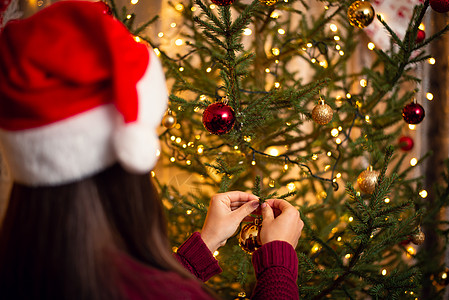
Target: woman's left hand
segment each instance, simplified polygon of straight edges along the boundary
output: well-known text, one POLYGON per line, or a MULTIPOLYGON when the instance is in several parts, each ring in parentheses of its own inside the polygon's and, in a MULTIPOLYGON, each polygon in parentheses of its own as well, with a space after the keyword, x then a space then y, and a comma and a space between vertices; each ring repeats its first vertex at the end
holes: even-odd
POLYGON ((209 249, 212 253, 220 247, 225 245, 227 239, 234 234, 242 221, 257 208, 259 207, 259 202, 258 197, 252 194, 239 191, 232 191, 229 192, 218 194, 212 197, 204 225, 201 232, 201 237, 209 249))

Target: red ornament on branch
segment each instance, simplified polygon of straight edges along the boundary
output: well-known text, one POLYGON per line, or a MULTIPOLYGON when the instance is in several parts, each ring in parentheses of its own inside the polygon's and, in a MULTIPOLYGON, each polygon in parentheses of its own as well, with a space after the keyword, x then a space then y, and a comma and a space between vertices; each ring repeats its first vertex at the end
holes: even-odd
POLYGON ((408 136, 403 136, 399 138, 399 143, 398 143, 401 150, 405 151, 409 151, 413 148, 414 144, 414 142, 412 138, 408 136))
POLYGON ((204 111, 202 120, 205 127, 209 132, 213 134, 220 135, 228 133, 233 128, 235 121, 235 115, 234 111, 232 107, 222 102, 216 102, 209 105, 204 111))
POLYGON ((211 2, 219 6, 226 6, 231 4, 236 0, 211 0, 211 2))
POLYGON ((445 13, 449 11, 449 0, 430 0, 429 3, 432 9, 437 12, 441 13, 445 13))
POLYGON ((417 33, 417 36, 415 42, 418 44, 424 41, 424 40, 426 36, 425 31, 420 29, 419 29, 417 33))
POLYGON ((414 102, 408 104, 403 108, 402 113, 403 119, 409 124, 417 124, 421 122, 424 118, 425 114, 424 108, 419 104, 414 102))

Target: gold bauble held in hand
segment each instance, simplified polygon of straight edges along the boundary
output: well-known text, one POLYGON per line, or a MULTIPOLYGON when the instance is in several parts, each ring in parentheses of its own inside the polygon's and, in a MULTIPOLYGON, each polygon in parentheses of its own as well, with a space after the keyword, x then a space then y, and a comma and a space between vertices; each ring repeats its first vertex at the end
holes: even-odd
POLYGON ((332 119, 333 115, 333 111, 331 107, 329 105, 325 104, 324 100, 320 99, 318 104, 313 108, 312 113, 312 118, 317 124, 324 125, 329 123, 332 119))
POLYGON ((371 194, 374 192, 377 181, 380 172, 372 170, 371 166, 366 170, 362 172, 361 172, 357 179, 357 182, 359 187, 362 192, 367 194, 371 194))
POLYGON ((177 122, 176 118, 170 109, 169 109, 164 116, 162 120, 162 125, 168 129, 169 129, 173 128, 176 124, 177 122))
POLYGON ((240 247, 247 253, 251 254, 262 246, 260 239, 260 232, 262 220, 260 218, 256 218, 253 223, 245 224, 242 228, 239 234, 238 239, 240 247))
POLYGON ((375 12, 371 4, 367 1, 354 1, 349 7, 347 11, 347 16, 349 21, 352 26, 360 28, 364 28, 369 25, 374 20, 375 12))

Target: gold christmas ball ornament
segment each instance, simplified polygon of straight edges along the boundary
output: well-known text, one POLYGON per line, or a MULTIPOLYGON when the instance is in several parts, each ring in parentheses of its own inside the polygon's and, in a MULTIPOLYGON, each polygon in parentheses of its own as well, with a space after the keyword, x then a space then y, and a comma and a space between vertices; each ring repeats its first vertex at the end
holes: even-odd
POLYGON ((377 181, 379 175, 379 171, 372 170, 372 167, 369 167, 368 169, 360 173, 360 174, 357 179, 357 182, 359 187, 362 192, 367 194, 371 194, 374 192, 377 181))
POLYGON ((168 110, 166 114, 164 116, 162 120, 162 125, 168 129, 169 129, 173 128, 176 124, 177 122, 176 118, 172 112, 171 110, 168 110))
POLYGON ((347 11, 348 20, 352 26, 360 28, 364 28, 369 25, 373 21, 375 14, 374 8, 372 6, 368 1, 354 1, 349 7, 347 11))
POLYGON ((259 2, 268 6, 274 5, 277 1, 278 0, 259 0, 259 2))
POLYGON ((420 245, 424 243, 425 239, 425 235, 423 231, 422 232, 421 227, 419 227, 418 230, 418 232, 412 236, 412 242, 417 245, 420 245))
POLYGON ((253 223, 246 224, 242 226, 242 228, 238 237, 239 244, 242 249, 247 253, 251 254, 262 246, 260 239, 260 232, 262 220, 258 218, 256 218, 253 223))
POLYGON ((313 108, 312 113, 312 118, 317 124, 324 125, 328 124, 332 119, 333 115, 333 111, 331 107, 329 105, 325 104, 324 100, 320 99, 318 104, 313 108))

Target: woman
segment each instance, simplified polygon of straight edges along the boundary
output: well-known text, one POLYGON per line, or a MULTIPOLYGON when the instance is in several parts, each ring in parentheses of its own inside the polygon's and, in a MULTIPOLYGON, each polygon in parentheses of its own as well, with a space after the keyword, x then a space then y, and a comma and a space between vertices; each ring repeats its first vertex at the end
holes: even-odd
MULTIPOLYGON (((158 145, 156 129, 166 108, 167 95, 162 69, 156 56, 145 45, 136 43, 120 22, 112 18, 101 4, 82 1, 64 1, 52 5, 29 18, 9 23, 0 34, 0 144, 14 181, 8 208, 0 233, 0 294, 2 299, 210 299, 216 296, 201 283, 221 271, 212 254, 235 232, 241 221, 260 206, 256 196, 241 192, 229 192, 213 196, 202 232, 194 233, 173 256, 168 242, 162 204, 148 174, 155 165, 158 145)), ((303 224, 296 209, 283 200, 269 200, 260 207, 263 218, 261 233, 262 247, 253 254, 253 263, 258 281, 253 295, 253 299, 298 299, 296 282, 298 261, 294 250, 300 235, 303 224)))

